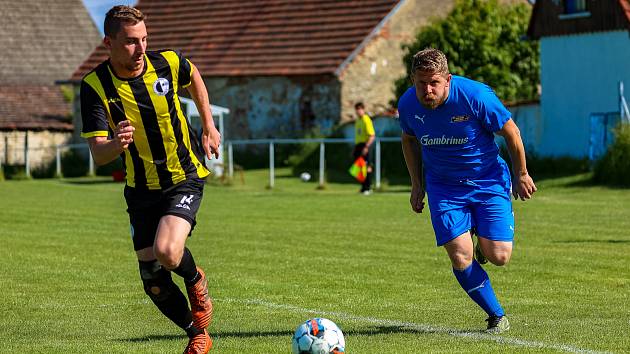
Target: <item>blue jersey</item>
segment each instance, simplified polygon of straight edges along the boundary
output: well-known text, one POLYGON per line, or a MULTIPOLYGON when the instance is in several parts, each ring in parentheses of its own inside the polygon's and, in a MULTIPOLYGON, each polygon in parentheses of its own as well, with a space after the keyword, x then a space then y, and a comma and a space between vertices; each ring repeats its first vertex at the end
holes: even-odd
POLYGON ((442 105, 432 110, 421 105, 417 98, 415 87, 409 88, 399 100, 398 107, 401 128, 407 134, 416 136, 422 148, 423 164, 428 191, 435 184, 451 184, 485 185, 500 184, 509 188, 510 178, 506 164, 499 154, 498 147, 494 141, 494 132, 499 131, 511 117, 511 113, 505 108, 490 87, 479 82, 453 75, 451 79, 448 98, 442 105))

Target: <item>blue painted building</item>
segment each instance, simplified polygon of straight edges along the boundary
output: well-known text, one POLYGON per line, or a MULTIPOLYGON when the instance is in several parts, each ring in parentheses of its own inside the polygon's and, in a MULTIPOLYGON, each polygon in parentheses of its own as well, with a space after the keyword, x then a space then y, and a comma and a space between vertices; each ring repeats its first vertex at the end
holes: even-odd
POLYGON ((540 40, 541 75, 540 122, 523 122, 518 126, 524 126, 536 132, 536 136, 524 137, 527 146, 541 156, 560 156, 587 157, 594 152, 601 151, 610 140, 607 133, 619 120, 620 104, 619 83, 623 81, 630 92, 630 2, 626 0, 538 0, 535 5, 528 31, 529 37, 540 40))

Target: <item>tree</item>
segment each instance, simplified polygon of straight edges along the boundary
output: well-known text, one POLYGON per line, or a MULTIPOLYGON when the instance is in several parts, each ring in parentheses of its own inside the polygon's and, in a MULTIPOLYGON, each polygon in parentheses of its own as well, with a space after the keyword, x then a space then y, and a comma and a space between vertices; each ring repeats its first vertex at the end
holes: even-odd
POLYGON ((524 4, 500 4, 495 0, 457 0, 454 8, 446 18, 435 20, 428 26, 420 30, 414 43, 402 46, 406 53, 403 60, 407 69, 407 75, 395 81, 395 91, 397 99, 411 86, 409 65, 414 54, 427 47, 431 47, 442 50, 449 60, 449 69, 452 74, 465 76, 485 83, 492 87, 502 101, 512 101, 532 99, 537 98, 539 79, 539 62, 538 41, 524 39, 531 13, 531 6, 524 4))

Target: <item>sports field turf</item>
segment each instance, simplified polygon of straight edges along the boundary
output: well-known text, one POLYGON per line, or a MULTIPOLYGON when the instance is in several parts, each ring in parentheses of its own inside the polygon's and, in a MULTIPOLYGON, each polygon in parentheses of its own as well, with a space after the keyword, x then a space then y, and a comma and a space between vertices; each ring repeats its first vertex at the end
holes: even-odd
MULTIPOLYGON (((237 180, 232 187, 208 185, 198 218, 199 223, 188 245, 200 266, 207 271, 215 304, 215 319, 210 328, 217 353, 289 353, 292 331, 308 317, 326 317, 336 322, 346 334, 348 353, 465 353, 630 352, 630 191, 589 186, 582 183, 584 176, 542 181, 534 200, 515 203, 517 234, 512 262, 503 268, 486 267, 512 324, 512 331, 500 336, 482 335, 485 315, 470 301, 453 277, 445 251, 436 247, 428 216, 411 213, 406 188, 395 188, 369 196, 358 195, 356 185, 330 185, 323 191, 315 190, 315 183, 303 183, 294 177, 277 176, 275 190, 265 190, 266 170, 246 173, 244 186, 237 180)), ((143 292, 129 238, 129 227, 122 194, 122 184, 84 180, 0 181, 0 353, 181 353, 187 341, 183 333, 160 314, 143 292)))

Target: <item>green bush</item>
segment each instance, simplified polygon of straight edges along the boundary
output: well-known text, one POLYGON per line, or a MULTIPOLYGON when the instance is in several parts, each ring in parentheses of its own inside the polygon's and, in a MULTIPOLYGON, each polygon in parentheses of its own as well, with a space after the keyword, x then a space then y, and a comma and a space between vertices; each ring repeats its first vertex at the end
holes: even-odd
MULTIPOLYGON (((535 182, 542 179, 568 176, 588 172, 589 170, 589 160, 586 158, 578 158, 566 156, 556 157, 543 157, 538 155, 534 152, 526 152, 526 163, 528 172, 535 182)), ((510 157, 505 144, 500 144, 500 155, 506 162, 511 172, 512 170, 512 165, 510 157)))
POLYGON ((559 177, 573 175, 588 172, 589 170, 589 162, 587 158, 577 158, 564 156, 562 157, 540 157, 532 153, 527 155, 527 168, 529 173, 535 180, 539 179, 559 177))
POLYGON ((109 163, 101 166, 96 167, 95 174, 98 176, 112 176, 113 171, 120 171, 124 170, 122 160, 121 158, 117 158, 115 159, 109 163))
POLYGON ((79 177, 86 176, 89 171, 89 163, 88 156, 82 151, 80 152, 75 149, 70 149, 62 154, 61 158, 62 174, 65 177, 79 177))
POLYGON ((40 166, 31 169, 31 176, 34 178, 51 178, 55 177, 56 173, 56 164, 54 160, 50 162, 40 166))
POLYGON ((4 177, 8 180, 24 180, 29 178, 26 175, 26 170, 25 165, 3 165, 3 169, 4 177))
POLYGON ((622 124, 615 129, 615 141, 609 148, 606 153, 596 164, 594 169, 593 180, 598 183, 615 186, 630 187, 630 124, 622 124))

